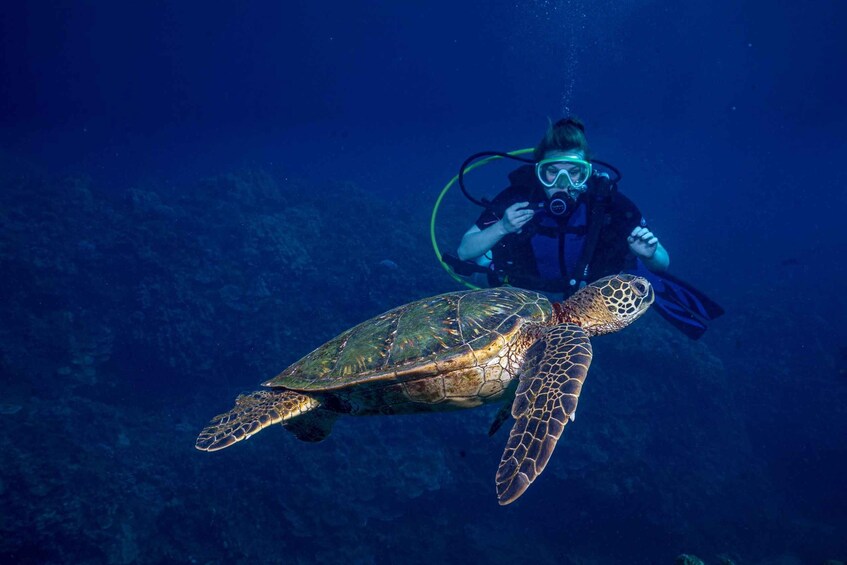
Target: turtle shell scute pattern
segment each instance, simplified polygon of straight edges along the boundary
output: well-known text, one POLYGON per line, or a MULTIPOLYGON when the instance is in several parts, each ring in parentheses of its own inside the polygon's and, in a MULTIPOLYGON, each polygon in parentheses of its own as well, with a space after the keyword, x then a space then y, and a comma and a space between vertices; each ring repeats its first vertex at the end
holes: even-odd
POLYGON ((391 380, 408 381, 480 364, 487 359, 478 359, 494 340, 510 338, 526 321, 546 322, 552 313, 550 302, 541 294, 511 287, 448 293, 403 305, 362 323, 336 337, 313 351, 264 384, 304 391, 332 390, 375 380, 391 380))

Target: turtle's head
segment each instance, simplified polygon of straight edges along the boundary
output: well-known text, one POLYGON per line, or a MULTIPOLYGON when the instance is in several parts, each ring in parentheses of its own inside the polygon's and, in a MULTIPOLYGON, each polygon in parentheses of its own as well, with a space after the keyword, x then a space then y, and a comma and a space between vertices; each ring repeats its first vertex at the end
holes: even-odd
POLYGON ((577 292, 557 308, 560 321, 578 324, 591 335, 598 335, 617 331, 627 326, 641 316, 654 301, 654 292, 650 283, 644 278, 626 274, 619 274, 597 280, 577 292))

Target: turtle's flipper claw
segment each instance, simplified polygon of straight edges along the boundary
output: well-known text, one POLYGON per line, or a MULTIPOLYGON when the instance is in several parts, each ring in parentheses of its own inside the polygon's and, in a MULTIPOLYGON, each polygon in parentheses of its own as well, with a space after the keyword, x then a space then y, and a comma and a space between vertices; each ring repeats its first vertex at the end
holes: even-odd
POLYGON ((230 446, 237 442, 248 438, 269 426, 291 419, 319 406, 319 402, 312 397, 289 390, 266 390, 237 396, 235 407, 227 413, 216 416, 199 435, 195 444, 196 448, 203 451, 216 451, 230 446))
POLYGON ((580 391, 592 358, 592 351, 588 336, 581 327, 571 324, 563 324, 549 329, 527 352, 511 413, 516 421, 512 429, 496 475, 496 483, 499 505, 506 505, 516 500, 543 471, 567 422, 575 412, 580 391))

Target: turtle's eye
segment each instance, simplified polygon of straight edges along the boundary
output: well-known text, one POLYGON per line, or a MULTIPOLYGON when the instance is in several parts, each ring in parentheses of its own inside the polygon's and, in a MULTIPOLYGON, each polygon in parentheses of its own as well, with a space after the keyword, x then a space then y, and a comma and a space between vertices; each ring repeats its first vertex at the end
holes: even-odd
POLYGON ((639 297, 645 296, 648 292, 648 288, 646 282, 639 280, 635 280, 637 281, 633 281, 632 286, 633 289, 639 297))

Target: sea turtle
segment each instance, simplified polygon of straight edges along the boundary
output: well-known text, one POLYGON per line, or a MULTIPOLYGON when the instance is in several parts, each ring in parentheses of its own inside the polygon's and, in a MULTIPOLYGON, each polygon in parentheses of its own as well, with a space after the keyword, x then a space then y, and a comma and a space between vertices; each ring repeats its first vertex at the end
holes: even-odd
POLYGON ((322 345, 262 385, 269 388, 238 396, 232 410, 213 419, 197 438, 196 448, 212 452, 239 442, 278 422, 303 441, 320 441, 329 434, 337 415, 390 415, 468 408, 499 401, 504 403, 489 431, 491 436, 510 415, 515 418, 496 476, 497 501, 503 506, 517 499, 543 470, 568 420, 573 420, 581 388, 593 356, 589 337, 620 330, 642 315, 654 301, 653 289, 645 279, 625 274, 603 278, 583 288, 563 303, 552 303, 542 294, 517 288, 505 287, 448 293, 403 305, 362 323, 322 345))

